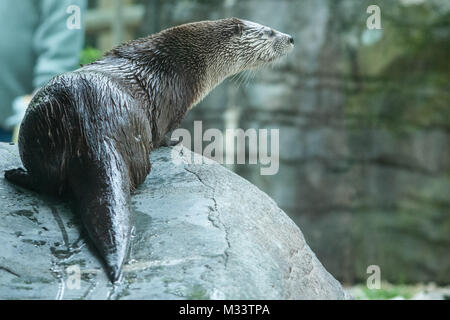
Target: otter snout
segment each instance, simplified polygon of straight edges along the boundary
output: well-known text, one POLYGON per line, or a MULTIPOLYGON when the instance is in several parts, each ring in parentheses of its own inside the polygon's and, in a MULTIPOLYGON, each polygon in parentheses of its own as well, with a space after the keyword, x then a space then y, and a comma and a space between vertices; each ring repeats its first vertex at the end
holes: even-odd
POLYGON ((294 45, 294 39, 291 35, 279 32, 280 35, 283 39, 285 41, 291 45, 294 45))
POLYGON ((292 36, 288 34, 283 33, 270 28, 265 27, 265 34, 268 34, 270 38, 271 37, 277 37, 282 39, 288 43, 292 44, 292 45, 294 44, 294 40, 292 36))

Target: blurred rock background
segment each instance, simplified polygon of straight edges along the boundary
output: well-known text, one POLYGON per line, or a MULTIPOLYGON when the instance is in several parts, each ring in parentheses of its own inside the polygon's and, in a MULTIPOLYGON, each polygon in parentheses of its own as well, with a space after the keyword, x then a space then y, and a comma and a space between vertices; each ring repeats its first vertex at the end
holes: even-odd
MULTIPOLYGON (((363 282, 370 276, 366 272, 368 265, 380 265, 382 280, 398 283, 412 283, 433 281, 438 284, 450 284, 450 2, 446 0, 405 0, 401 1, 359 0, 308 0, 298 1, 246 0, 178 1, 172 0, 118 1, 126 7, 140 8, 115 11, 118 16, 127 15, 132 31, 115 38, 110 36, 88 36, 88 43, 108 49, 109 45, 124 39, 145 35, 186 22, 235 16, 264 24, 294 36, 296 47, 288 58, 272 67, 259 71, 246 82, 244 76, 226 81, 190 112, 181 127, 192 130, 194 120, 203 120, 203 131, 209 128, 280 129, 280 167, 278 175, 261 176, 259 165, 238 165, 230 168, 273 197, 280 207, 299 225, 312 249, 329 272, 345 283, 363 282), (381 30, 367 30, 368 6, 374 4, 381 8, 381 30)), ((89 3, 94 7, 106 3, 100 0, 89 3)))

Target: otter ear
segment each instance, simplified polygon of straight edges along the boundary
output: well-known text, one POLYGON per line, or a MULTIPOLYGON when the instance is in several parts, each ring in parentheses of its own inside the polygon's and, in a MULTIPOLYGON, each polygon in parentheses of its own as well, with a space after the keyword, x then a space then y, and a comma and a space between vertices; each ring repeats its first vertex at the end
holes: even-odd
POLYGON ((235 25, 233 31, 234 35, 239 36, 241 36, 243 31, 243 25, 242 23, 238 23, 236 24, 235 25))

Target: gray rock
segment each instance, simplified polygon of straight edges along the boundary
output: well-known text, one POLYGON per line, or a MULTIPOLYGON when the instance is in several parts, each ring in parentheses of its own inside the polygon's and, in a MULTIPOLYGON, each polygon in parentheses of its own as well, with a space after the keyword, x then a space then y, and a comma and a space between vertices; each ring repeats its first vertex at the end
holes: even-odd
MULTIPOLYGON (((0 180, 0 299, 343 299, 348 297, 339 284, 323 267, 306 243, 300 230, 277 205, 274 201, 256 187, 218 164, 209 160, 203 164, 189 164, 192 153, 184 147, 158 149, 152 153, 153 171, 132 197, 136 228, 133 238, 129 260, 125 267, 122 281, 114 286, 109 281, 95 252, 82 233, 78 217, 73 214, 69 201, 46 197, 11 185, 2 176, 0 180), (80 271, 81 279, 78 286, 76 279, 77 267, 80 271)), ((0 171, 21 165, 16 147, 0 143, 0 171)))

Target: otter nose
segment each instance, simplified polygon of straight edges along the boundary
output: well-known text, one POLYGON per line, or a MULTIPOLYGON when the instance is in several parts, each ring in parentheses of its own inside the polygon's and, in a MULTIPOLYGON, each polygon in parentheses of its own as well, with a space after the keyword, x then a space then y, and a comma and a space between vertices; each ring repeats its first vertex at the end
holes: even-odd
POLYGON ((294 38, 292 36, 288 36, 289 43, 294 44, 294 38))

